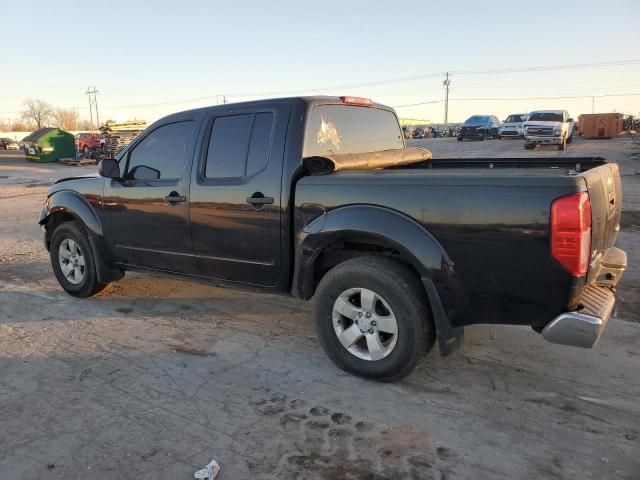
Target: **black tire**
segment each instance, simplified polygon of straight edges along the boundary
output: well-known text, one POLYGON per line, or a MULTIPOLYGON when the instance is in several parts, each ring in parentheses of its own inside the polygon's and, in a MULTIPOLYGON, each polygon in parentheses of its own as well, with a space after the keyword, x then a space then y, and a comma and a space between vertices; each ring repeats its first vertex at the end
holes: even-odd
POLYGON ((567 144, 571 144, 573 140, 573 134, 572 134, 567 138, 566 142, 567 144))
POLYGON ((348 260, 334 267, 322 279, 316 290, 314 298, 314 312, 316 329, 320 343, 326 354, 339 368, 356 375, 386 382, 398 380, 409 374, 435 343, 435 331, 426 293, 416 277, 406 268, 397 262, 383 257, 367 256, 348 260), (395 346, 386 357, 376 361, 359 358, 346 349, 339 340, 334 328, 333 317, 334 303, 342 293, 353 288, 362 288, 371 290, 386 301, 393 313, 397 322, 397 340, 395 346))
POLYGON ((566 150, 567 146, 567 141, 566 137, 563 137, 562 141, 558 146, 558 150, 566 150))
POLYGON ((50 257, 53 270, 58 281, 64 290, 71 295, 80 298, 87 298, 101 291, 106 285, 98 282, 95 264, 94 254, 86 233, 84 229, 79 222, 73 221, 60 224, 53 232, 50 248, 50 257), (59 258, 59 252, 61 243, 68 239, 72 240, 78 245, 84 259, 83 279, 76 285, 66 278, 62 270, 59 258))
POLYGON ((525 150, 532 150, 536 147, 535 146, 534 144, 527 143, 526 142, 524 146, 525 150))
POLYGON ((503 137, 500 135, 498 135, 497 138, 498 140, 502 140, 503 137))
POLYGON ((462 142, 463 140, 463 138, 459 137, 457 137, 457 141, 462 142))

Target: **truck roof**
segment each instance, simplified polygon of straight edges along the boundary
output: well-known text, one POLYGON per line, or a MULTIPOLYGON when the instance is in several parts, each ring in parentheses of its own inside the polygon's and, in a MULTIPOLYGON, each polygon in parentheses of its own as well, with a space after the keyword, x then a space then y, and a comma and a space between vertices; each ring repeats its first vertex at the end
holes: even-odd
MULTIPOLYGON (((344 96, 325 96, 317 95, 315 96, 307 96, 285 97, 253 100, 214 105, 181 111, 170 114, 162 118, 166 118, 175 115, 180 115, 188 113, 193 113, 213 109, 227 110, 235 108, 253 107, 271 104, 275 102, 300 103, 304 103, 310 106, 314 105, 329 104, 339 104, 352 105, 343 101, 344 96)), ((363 107, 367 108, 376 108, 393 111, 391 107, 374 102, 363 107)))

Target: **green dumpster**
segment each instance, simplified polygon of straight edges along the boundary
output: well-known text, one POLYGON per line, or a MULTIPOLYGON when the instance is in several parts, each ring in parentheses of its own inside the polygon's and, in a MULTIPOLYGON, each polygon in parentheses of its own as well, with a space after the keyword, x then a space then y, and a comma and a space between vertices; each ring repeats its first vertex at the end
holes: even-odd
POLYGON ((62 158, 76 158, 75 137, 69 133, 56 128, 46 127, 38 130, 32 133, 23 139, 24 145, 25 156, 27 160, 37 162, 55 162, 62 158))

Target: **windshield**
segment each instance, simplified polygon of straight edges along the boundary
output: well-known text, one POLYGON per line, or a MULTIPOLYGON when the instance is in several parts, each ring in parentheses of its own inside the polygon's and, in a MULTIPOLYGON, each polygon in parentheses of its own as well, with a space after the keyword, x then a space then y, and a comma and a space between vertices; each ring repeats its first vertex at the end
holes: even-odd
POLYGON ((404 148, 403 136, 397 118, 393 112, 375 108, 344 105, 322 105, 314 107, 309 116, 305 136, 304 157, 343 154, 363 153, 391 149, 399 149, 404 148))
POLYGON ((489 117, 487 116, 474 115, 469 118, 465 121, 465 124, 469 125, 478 124, 485 124, 489 122, 489 117))
POLYGON ((522 122, 526 120, 526 115, 509 115, 507 118, 505 123, 518 123, 522 122))
POLYGON ((563 122, 563 114, 555 112, 534 112, 529 116, 528 121, 542 121, 559 122, 563 122))

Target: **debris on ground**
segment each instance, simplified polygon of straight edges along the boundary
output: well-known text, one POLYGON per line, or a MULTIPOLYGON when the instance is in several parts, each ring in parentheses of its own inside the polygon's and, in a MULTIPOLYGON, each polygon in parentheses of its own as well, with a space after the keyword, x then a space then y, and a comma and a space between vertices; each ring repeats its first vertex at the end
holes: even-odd
POLYGON ((196 472, 193 476, 197 479, 202 479, 213 480, 218 474, 221 468, 214 458, 205 468, 204 468, 196 472))
POLYGON ((68 166, 79 166, 92 165, 96 165, 97 163, 96 159, 84 158, 60 158, 58 162, 68 166))
POLYGON ((124 122, 108 122, 100 128, 101 133, 105 136, 104 150, 106 154, 107 158, 115 158, 117 154, 145 129, 147 125, 145 120, 133 120, 124 122))

